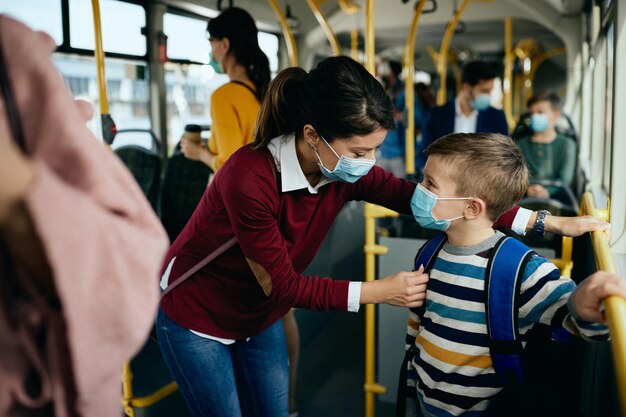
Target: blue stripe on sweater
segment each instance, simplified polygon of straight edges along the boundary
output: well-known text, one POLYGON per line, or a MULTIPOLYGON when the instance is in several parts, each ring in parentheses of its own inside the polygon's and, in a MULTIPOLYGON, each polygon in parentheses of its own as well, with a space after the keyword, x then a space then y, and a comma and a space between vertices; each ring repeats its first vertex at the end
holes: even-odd
POLYGON ((485 272, 485 267, 478 267, 470 264, 458 263, 451 261, 446 260, 438 257, 434 265, 433 269, 435 269, 446 273, 482 280, 484 280, 485 272))
POLYGON ((485 313, 473 311, 452 307, 432 301, 427 299, 426 302, 427 309, 429 312, 433 312, 442 317, 461 321, 479 324, 486 324, 486 320, 485 313))

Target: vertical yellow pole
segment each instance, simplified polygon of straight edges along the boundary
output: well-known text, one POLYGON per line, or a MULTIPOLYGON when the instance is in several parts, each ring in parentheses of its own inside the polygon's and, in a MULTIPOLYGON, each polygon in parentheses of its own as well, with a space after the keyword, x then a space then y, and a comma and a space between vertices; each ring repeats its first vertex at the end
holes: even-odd
POLYGON ((375 75, 375 50, 374 27, 374 0, 366 0, 366 27, 365 40, 366 62, 366 69, 373 75, 375 75))
POLYGON ((104 49, 103 51, 102 41, 101 20, 100 15, 99 0, 92 0, 93 15, 95 36, 95 57, 97 68, 97 76, 99 92, 100 113, 104 115, 109 113, 109 108, 106 83, 104 49))
POLYGON ((287 51, 289 58, 290 62, 290 66, 294 67, 298 67, 298 58, 295 40, 293 33, 288 23, 286 18, 281 9, 275 0, 268 0, 275 13, 279 19, 284 37, 286 41, 287 51))
POLYGON ((506 17, 504 22, 505 26, 505 45, 504 68, 504 81, 503 85, 504 101, 504 110, 509 128, 511 131, 515 126, 515 119, 513 115, 512 81, 513 67, 515 56, 512 51, 512 21, 510 17, 506 17))
POLYGON ((123 367, 122 374, 122 404, 124 413, 129 417, 135 417, 134 409, 130 403, 133 397, 132 380, 133 377, 130 365, 130 362, 126 362, 123 367))
MULTIPOLYGON (((383 394, 387 391, 385 387, 375 382, 375 305, 369 304, 365 306, 366 312, 366 329, 365 352, 366 356, 365 371, 365 382, 364 386, 365 396, 365 411, 366 417, 374 417, 375 411, 375 394, 383 394)), ((366 261, 366 269, 365 282, 373 281, 376 279, 375 268, 375 255, 387 254, 388 248, 376 244, 375 233, 375 219, 382 217, 397 217, 398 213, 383 207, 368 203, 365 204, 365 245, 364 249, 366 261)))
POLYGON ((334 55, 337 56, 341 55, 341 50, 337 39, 326 19, 319 8, 317 2, 320 0, 306 0, 308 4, 316 18, 318 22, 324 31, 330 43, 334 55))
POLYGON ((437 64, 437 71, 440 77, 440 88, 437 97, 437 104, 441 105, 445 104, 446 100, 447 64, 447 59, 452 36, 461 16, 469 2, 469 0, 463 0, 456 10, 452 18, 447 25, 443 40, 440 48, 439 57, 437 64))
POLYGON ((359 29, 355 28, 351 30, 351 57, 356 61, 358 61, 358 30, 359 29))
POLYGON ((415 129, 414 84, 413 84, 415 69, 414 61, 415 47, 415 38, 419 22, 419 17, 421 16, 426 0, 420 0, 415 9, 413 16, 405 49, 405 66, 406 70, 405 85, 405 107, 408 117, 406 131, 406 138, 405 142, 406 150, 405 154, 406 170, 406 174, 415 174, 415 129))

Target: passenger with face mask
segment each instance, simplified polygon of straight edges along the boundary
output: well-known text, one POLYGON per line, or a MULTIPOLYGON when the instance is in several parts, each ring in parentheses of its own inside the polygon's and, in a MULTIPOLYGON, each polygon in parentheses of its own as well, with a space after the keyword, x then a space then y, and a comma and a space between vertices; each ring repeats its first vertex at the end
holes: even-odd
POLYGON ((428 146, 437 139, 451 133, 499 133, 508 136, 508 127, 504 112, 491 106, 491 95, 497 75, 493 68, 488 63, 481 61, 471 61, 463 69, 461 90, 454 100, 448 101, 445 105, 437 107, 431 110, 430 115, 423 130, 423 149, 428 146))
MULTIPOLYGON (((547 180, 558 181, 569 186, 574 176, 576 160, 576 143, 570 138, 560 134, 555 130, 555 125, 561 114, 561 102, 559 96, 552 92, 542 92, 532 97, 528 102, 528 110, 531 115, 530 126, 533 132, 532 136, 520 138, 518 142, 531 173, 531 180, 547 180)), ((559 187, 551 186, 545 187, 539 184, 531 184, 528 189, 527 196, 543 198, 559 198, 559 193, 563 190, 559 187)))
POLYGON ((207 146, 199 142, 186 139, 181 140, 181 150, 187 158, 202 161, 216 172, 239 147, 252 142, 256 118, 264 95, 270 80, 270 71, 268 58, 259 47, 257 36, 258 32, 253 17, 243 9, 233 7, 223 11, 219 16, 209 21, 207 29, 211 46, 210 65, 218 74, 227 74, 230 82, 217 89, 211 96, 211 136, 207 146))
MULTIPOLYGON (((161 283, 164 292, 157 320, 157 335, 165 359, 193 416, 239 417, 245 415, 284 417, 288 415, 288 364, 281 318, 292 307, 320 310, 358 311, 361 304, 376 303, 415 307, 423 303, 428 277, 420 271, 397 273, 372 282, 354 282, 301 275, 316 254, 344 204, 353 200, 363 200, 411 215, 411 199, 420 199, 415 183, 397 177, 375 165, 374 153, 389 129, 395 127, 391 102, 379 82, 354 60, 346 57, 333 57, 324 60, 309 73, 299 68, 286 68, 272 81, 261 108, 254 143, 238 149, 218 172, 191 218, 166 255, 161 283)), ((544 220, 546 228, 557 233, 579 234, 602 225, 594 220, 551 216, 544 220)), ((535 220, 529 211, 517 207, 506 213, 497 223, 523 232, 533 227, 535 220)))

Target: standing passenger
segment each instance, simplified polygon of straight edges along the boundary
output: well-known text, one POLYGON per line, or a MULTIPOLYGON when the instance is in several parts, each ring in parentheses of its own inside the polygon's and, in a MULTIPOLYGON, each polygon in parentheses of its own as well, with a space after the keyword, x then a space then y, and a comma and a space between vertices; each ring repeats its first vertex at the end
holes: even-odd
POLYGON ((153 322, 158 293, 155 283, 167 244, 166 236, 157 218, 134 179, 116 156, 100 144, 85 124, 92 114, 90 106, 74 100, 50 58, 57 45, 49 35, 34 32, 14 20, 0 15, 0 85, 3 94, 0 103, 0 416, 58 416, 108 417, 120 414, 120 373, 122 366, 144 343, 153 322))
MULTIPOLYGON (((324 60, 308 74, 300 68, 290 68, 281 72, 272 83, 263 102, 254 144, 240 148, 216 175, 189 222, 169 250, 163 268, 162 288, 171 285, 208 255, 222 247, 224 251, 163 298, 157 320, 158 339, 166 361, 180 387, 193 416, 238 416, 245 415, 283 417, 288 415, 288 370, 283 328, 278 321, 293 306, 315 310, 337 310, 358 311, 360 304, 383 303, 400 306, 418 306, 423 303, 427 277, 419 271, 397 273, 373 282, 353 282, 301 275, 314 257, 343 205, 350 200, 365 200, 410 215, 410 205, 416 186, 374 165, 374 152, 394 123, 391 103, 380 84, 359 64, 347 57, 332 57, 324 60)), ((550 216, 546 223, 547 230, 575 234, 585 232, 596 225, 588 219, 566 219, 550 216)), ((522 211, 513 209, 499 224, 511 227, 522 211)), ((533 226, 526 216, 521 230, 533 226)))
MULTIPOLYGON (((258 32, 254 20, 245 10, 233 7, 225 10, 216 18, 210 21, 207 28, 211 45, 211 65, 217 73, 227 73, 230 82, 216 90, 211 97, 211 113, 212 117, 211 136, 206 148, 202 143, 182 139, 181 150, 187 158, 202 161, 216 172, 238 148, 253 141, 253 133, 259 109, 270 81, 270 73, 269 61, 258 45, 258 32)), ((297 365, 300 347, 298 326, 294 314, 294 310, 290 310, 283 319, 289 359, 290 374, 289 399, 289 409, 292 414, 297 415, 297 406, 295 396, 297 373, 297 365)))
POLYGON ((217 17, 209 21, 207 28, 211 45, 211 65, 217 73, 228 75, 230 82, 217 89, 211 96, 211 136, 207 147, 197 142, 182 139, 181 148, 187 158, 202 161, 216 172, 236 150, 252 141, 255 124, 260 105, 270 81, 269 60, 259 47, 258 40, 258 32, 253 18, 245 10, 234 7, 225 10, 217 17))
POLYGON ((462 87, 454 101, 449 101, 445 105, 432 109, 423 132, 423 149, 427 148, 430 144, 439 138, 451 133, 499 133, 508 136, 508 127, 504 111, 491 107, 491 94, 497 74, 488 63, 481 61, 474 61, 469 63, 463 68, 462 81, 462 87))

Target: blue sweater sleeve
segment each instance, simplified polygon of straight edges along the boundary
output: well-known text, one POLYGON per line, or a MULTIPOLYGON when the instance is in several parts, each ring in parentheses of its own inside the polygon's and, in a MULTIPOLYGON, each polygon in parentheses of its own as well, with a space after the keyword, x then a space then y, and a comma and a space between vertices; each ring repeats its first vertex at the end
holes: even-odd
POLYGON ((585 322, 577 319, 568 311, 567 304, 569 298, 577 286, 570 278, 562 277, 557 267, 546 259, 540 256, 534 256, 529 262, 525 269, 521 286, 519 304, 519 330, 522 335, 530 330, 535 323, 540 323, 556 328, 562 327, 573 335, 581 337, 586 340, 606 340, 608 336, 608 329, 605 325, 585 322))

